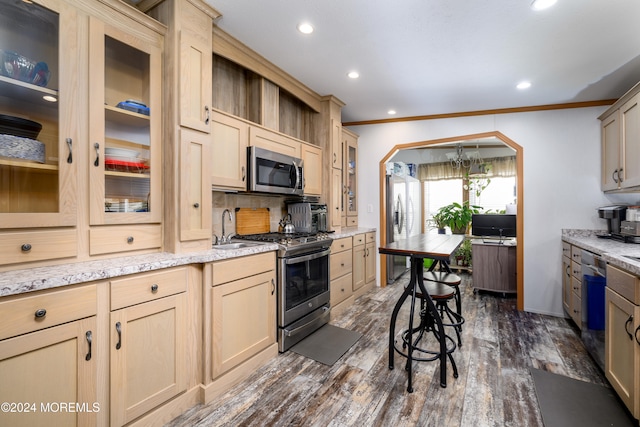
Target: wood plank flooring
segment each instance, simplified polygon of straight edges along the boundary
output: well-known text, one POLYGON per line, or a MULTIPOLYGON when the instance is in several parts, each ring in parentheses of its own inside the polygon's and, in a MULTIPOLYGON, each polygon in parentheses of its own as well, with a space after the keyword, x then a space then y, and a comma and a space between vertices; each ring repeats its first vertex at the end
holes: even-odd
MULTIPOLYGON (((472 291, 469 275, 463 275, 463 346, 455 350, 454 355, 460 375, 455 379, 449 366, 447 370, 447 388, 440 388, 438 362, 416 362, 413 369, 414 393, 407 393, 407 374, 404 368, 405 358, 395 355, 395 369, 389 371, 387 350, 389 320, 393 307, 409 277, 405 275, 393 285, 383 288, 376 288, 357 300, 354 305, 331 324, 360 332, 364 335, 334 366, 327 366, 291 352, 280 354, 246 380, 210 404, 197 406, 169 423, 169 427, 196 426, 496 426, 543 426, 529 367, 533 367, 594 383, 608 385, 602 373, 586 352, 574 326, 566 319, 517 311, 515 297, 472 291)), ((397 329, 408 324, 408 309, 402 309, 397 329)))

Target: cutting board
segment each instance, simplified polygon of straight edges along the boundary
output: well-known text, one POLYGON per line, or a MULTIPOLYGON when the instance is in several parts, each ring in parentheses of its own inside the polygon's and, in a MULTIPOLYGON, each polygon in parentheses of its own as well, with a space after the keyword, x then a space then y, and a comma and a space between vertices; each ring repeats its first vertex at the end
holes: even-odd
POLYGON ((270 232, 270 217, 269 208, 236 208, 236 233, 239 235, 266 233, 270 232))

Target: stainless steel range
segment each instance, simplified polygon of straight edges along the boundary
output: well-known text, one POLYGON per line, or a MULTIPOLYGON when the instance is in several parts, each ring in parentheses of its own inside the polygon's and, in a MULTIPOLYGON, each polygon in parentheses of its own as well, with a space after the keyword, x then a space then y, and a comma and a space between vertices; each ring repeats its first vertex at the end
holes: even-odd
POLYGON ((280 247, 277 253, 277 286, 278 297, 277 318, 279 351, 283 352, 328 322, 330 315, 329 258, 332 240, 327 233, 265 233, 261 234, 242 235, 233 237, 245 240, 264 242, 278 243, 280 247))

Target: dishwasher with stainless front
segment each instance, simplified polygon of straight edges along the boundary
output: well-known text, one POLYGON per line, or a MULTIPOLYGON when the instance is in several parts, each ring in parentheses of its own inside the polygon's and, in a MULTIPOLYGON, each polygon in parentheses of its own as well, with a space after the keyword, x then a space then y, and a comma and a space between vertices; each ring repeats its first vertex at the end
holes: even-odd
POLYGON ((582 286, 581 294, 582 298, 582 328, 581 337, 589 353, 602 370, 604 370, 605 332, 605 298, 606 276, 606 262, 601 256, 585 250, 581 250, 582 286))

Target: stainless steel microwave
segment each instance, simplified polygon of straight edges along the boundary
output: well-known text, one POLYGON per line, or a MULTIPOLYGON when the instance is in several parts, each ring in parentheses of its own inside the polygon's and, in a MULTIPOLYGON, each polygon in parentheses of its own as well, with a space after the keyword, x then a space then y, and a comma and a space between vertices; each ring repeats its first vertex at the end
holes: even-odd
POLYGON ((253 192, 258 192, 291 195, 303 195, 304 187, 304 177, 303 160, 293 157, 254 146, 247 147, 248 177, 247 190, 253 192))

